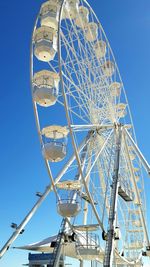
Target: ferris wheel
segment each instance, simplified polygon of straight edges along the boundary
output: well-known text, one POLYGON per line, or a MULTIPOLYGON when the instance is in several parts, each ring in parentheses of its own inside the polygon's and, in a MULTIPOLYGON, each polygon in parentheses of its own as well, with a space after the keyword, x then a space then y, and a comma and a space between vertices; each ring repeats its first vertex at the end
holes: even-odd
MULTIPOLYGON (((146 210, 142 167, 149 173, 149 166, 137 146, 130 110, 123 84, 113 53, 101 24, 88 2, 84 0, 50 0, 42 4, 35 25, 32 38, 31 53, 31 78, 33 105, 42 152, 51 182, 50 192, 56 195, 56 206, 58 213, 63 218, 62 229, 66 239, 63 250, 66 255, 80 260, 81 267, 84 260, 101 262, 104 266, 142 266, 142 252, 150 248, 145 217, 146 210)), ((61 250, 55 249, 57 254, 61 250)))
POLYGON ((72 231, 77 235, 76 248, 76 257, 80 259, 97 260, 107 266, 123 264, 129 264, 133 265, 141 263, 141 252, 149 243, 145 218, 146 213, 141 157, 140 152, 137 147, 131 115, 124 88, 114 56, 101 24, 87 1, 77 0, 56 1, 50 0, 42 4, 34 29, 31 53, 31 72, 32 92, 35 116, 43 155, 51 181, 52 189, 56 195, 58 212, 62 217, 67 218, 67 231, 72 231), (60 168, 60 172, 57 175, 55 170, 60 168), (85 239, 82 245, 81 239, 85 239))

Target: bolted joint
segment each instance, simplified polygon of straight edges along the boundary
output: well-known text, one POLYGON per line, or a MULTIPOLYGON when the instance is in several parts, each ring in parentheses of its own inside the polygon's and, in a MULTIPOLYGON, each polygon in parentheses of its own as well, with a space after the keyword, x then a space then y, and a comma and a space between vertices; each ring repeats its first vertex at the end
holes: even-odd
POLYGON ((38 197, 42 197, 44 195, 40 192, 36 192, 36 196, 38 197))
POLYGON ((26 229, 22 229, 19 234, 23 234, 25 230, 26 229))
POLYGON ((147 252, 146 251, 142 251, 142 256, 147 256, 147 252))
POLYGON ((146 247, 146 251, 150 251, 150 245, 149 245, 147 246, 146 247))
POLYGON ((108 235, 104 230, 102 233, 102 238, 104 241, 108 241, 108 235))
POLYGON ((18 225, 15 223, 11 223, 11 228, 16 229, 17 229, 18 225))

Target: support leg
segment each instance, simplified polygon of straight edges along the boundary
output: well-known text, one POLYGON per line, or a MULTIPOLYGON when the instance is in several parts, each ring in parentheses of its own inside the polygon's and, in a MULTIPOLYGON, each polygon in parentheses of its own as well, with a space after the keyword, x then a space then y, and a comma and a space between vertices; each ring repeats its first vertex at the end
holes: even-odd
POLYGON ((80 260, 80 267, 83 267, 83 260, 80 260))
POLYGON ((111 197, 110 203, 109 220, 109 226, 107 236, 106 246, 105 250, 104 263, 103 267, 111 267, 113 266, 114 248, 114 238, 116 222, 117 202, 118 197, 119 177, 119 168, 120 156, 121 144, 122 132, 122 128, 119 124, 116 130, 116 145, 115 154, 114 171, 112 184, 111 197))

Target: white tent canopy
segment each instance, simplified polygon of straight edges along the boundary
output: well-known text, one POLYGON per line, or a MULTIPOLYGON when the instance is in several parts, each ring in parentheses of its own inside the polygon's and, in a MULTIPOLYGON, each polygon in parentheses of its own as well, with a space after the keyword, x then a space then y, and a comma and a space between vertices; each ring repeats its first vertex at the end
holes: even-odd
MULTIPOLYGON (((92 253, 91 255, 87 253, 87 247, 85 237, 85 233, 80 233, 78 237, 79 242, 80 244, 80 248, 85 249, 85 256, 84 254, 84 250, 82 250, 82 255, 80 255, 80 253, 78 249, 77 250, 76 242, 66 242, 62 249, 63 249, 63 254, 66 256, 78 259, 89 259, 89 261, 92 256, 92 260, 94 256, 93 254, 95 247, 93 247, 92 241, 91 239, 92 253)), ((57 235, 55 235, 50 237, 49 237, 39 242, 34 243, 27 245, 16 247, 13 248, 20 249, 34 251, 49 253, 52 253, 54 248, 55 247, 51 246, 52 242, 57 240, 57 235)), ((97 253, 98 251, 97 255, 95 255, 96 258, 95 259, 101 258, 102 256, 102 251, 98 250, 97 253)), ((90 249, 90 246, 89 247, 90 249)))
POLYGON ((54 241, 56 241, 57 235, 56 235, 49 237, 41 241, 27 245, 22 246, 18 247, 13 247, 18 249, 29 250, 43 252, 51 252, 53 251, 53 247, 51 247, 51 243, 54 241))

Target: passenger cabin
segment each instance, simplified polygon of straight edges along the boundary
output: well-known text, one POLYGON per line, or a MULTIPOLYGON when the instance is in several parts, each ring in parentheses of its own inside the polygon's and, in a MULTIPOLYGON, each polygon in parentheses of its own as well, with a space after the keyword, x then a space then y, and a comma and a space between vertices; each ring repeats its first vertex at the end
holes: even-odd
POLYGON ((121 93, 121 87, 122 87, 121 83, 117 82, 114 82, 110 84, 109 88, 111 95, 115 97, 119 97, 121 93))
POLYGON ((66 0, 64 4, 64 10, 63 8, 64 16, 67 20, 68 19, 74 19, 78 16, 79 0, 66 0))
POLYGON ((59 74, 51 71, 46 70, 42 70, 34 74, 33 81, 33 100, 41 106, 46 107, 48 107, 55 104, 57 100, 58 96, 59 86, 59 80, 60 82, 59 74))
POLYGON ((79 195, 79 191, 81 188, 81 182, 78 180, 71 180, 67 181, 69 180, 60 182, 56 185, 59 190, 59 194, 60 196, 58 200, 57 206, 57 210, 59 214, 63 217, 73 217, 77 216, 81 209, 81 198, 79 195))
POLYGON ((105 57, 106 53, 106 42, 102 41, 104 40, 100 40, 96 42, 94 46, 94 49, 97 59, 101 59, 101 58, 105 57))
POLYGON ((77 27, 84 29, 85 28, 89 21, 89 12, 88 8, 84 7, 85 6, 80 6, 78 11, 78 15, 75 19, 75 23, 77 27))
POLYGON ((76 200, 70 199, 59 199, 58 203, 57 204, 57 210, 59 214, 63 217, 73 217, 77 216, 81 209, 81 204, 75 199, 76 200))
POLYGON ((141 228, 135 228, 137 229, 133 228, 135 229, 131 228, 133 229, 128 229, 127 231, 132 234, 137 233, 143 233, 143 229, 141 228))
POLYGON ((115 68, 114 63, 110 61, 106 61, 102 66, 102 70, 104 75, 107 77, 111 77, 114 73, 115 72, 115 68))
POLYGON ((121 178, 119 182, 118 193, 120 196, 121 197, 127 202, 133 201, 133 194, 129 185, 125 179, 121 178))
POLYGON ((38 60, 46 62, 53 60, 57 51, 57 34, 55 30, 55 29, 45 26, 41 26, 41 27, 36 29, 34 35, 34 53, 38 60))
POLYGON ((62 160, 63 160, 66 155, 67 140, 68 130, 66 127, 58 126, 49 126, 44 128, 43 128, 41 133, 42 133, 43 142, 42 153, 45 159, 50 161, 53 162, 58 162, 62 160))
POLYGON ((132 162, 136 157, 136 156, 133 146, 128 146, 129 155, 132 162))
POLYGON ((120 103, 116 105, 116 112, 118 117, 121 118, 125 117, 127 112, 126 111, 127 104, 123 103, 120 103))
POLYGON ((140 178, 140 176, 136 174, 135 175, 135 179, 137 183, 139 182, 140 178))
POLYGON ((98 37, 98 25, 96 23, 92 22, 91 22, 89 23, 88 23, 85 29, 85 36, 86 40, 90 42, 94 42, 98 37))
POLYGON ((49 0, 42 4, 40 12, 41 26, 47 26, 52 28, 56 30, 58 29, 58 19, 59 15, 60 5, 57 1, 58 0, 49 0))
POLYGON ((133 170, 135 174, 138 174, 140 170, 138 167, 133 167, 133 170))
POLYGON ((140 219, 138 217, 136 220, 132 221, 133 226, 138 227, 142 227, 142 223, 140 219))
POLYGON ((139 215, 140 212, 139 209, 135 209, 133 210, 129 210, 129 212, 132 216, 136 216, 139 215))

